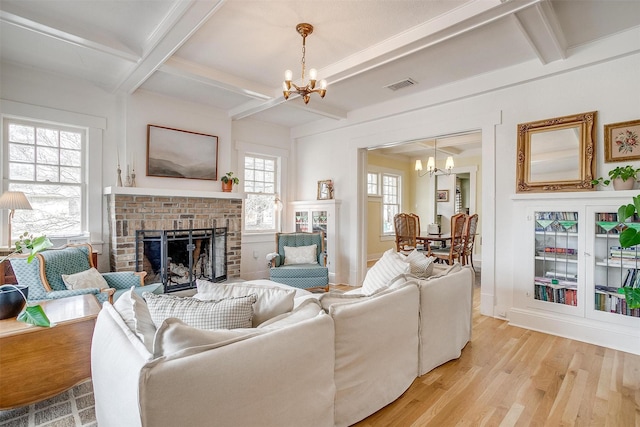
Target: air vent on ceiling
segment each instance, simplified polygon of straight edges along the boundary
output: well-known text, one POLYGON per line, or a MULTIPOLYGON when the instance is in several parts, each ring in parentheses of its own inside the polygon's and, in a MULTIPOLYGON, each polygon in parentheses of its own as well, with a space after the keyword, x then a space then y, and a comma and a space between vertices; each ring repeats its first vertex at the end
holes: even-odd
POLYGON ((385 87, 393 91, 397 91, 397 90, 417 84, 417 82, 411 78, 407 78, 398 82, 388 85, 385 87))

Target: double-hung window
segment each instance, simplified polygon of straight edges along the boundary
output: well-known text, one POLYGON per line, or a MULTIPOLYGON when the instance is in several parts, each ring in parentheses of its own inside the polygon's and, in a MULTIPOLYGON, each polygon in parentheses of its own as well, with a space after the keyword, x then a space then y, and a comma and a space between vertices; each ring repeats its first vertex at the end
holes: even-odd
POLYGON ((367 174, 367 194, 370 196, 379 196, 379 173, 369 172, 367 174))
POLYGON ((392 174, 383 173, 382 176, 383 226, 383 234, 395 234, 394 221, 394 217, 400 210, 401 181, 400 176, 392 174))
POLYGON ((6 174, 8 191, 23 191, 29 200, 33 210, 16 210, 12 223, 12 240, 27 230, 32 234, 62 235, 72 235, 82 233, 86 226, 83 216, 85 199, 84 192, 86 174, 83 160, 86 144, 86 129, 56 124, 4 118, 5 161, 3 167, 9 169, 6 174))
POLYGON ((250 232, 271 232, 276 231, 278 219, 275 214, 274 201, 276 200, 278 171, 278 158, 252 154, 247 154, 244 158, 244 190, 246 197, 245 201, 244 230, 250 232))

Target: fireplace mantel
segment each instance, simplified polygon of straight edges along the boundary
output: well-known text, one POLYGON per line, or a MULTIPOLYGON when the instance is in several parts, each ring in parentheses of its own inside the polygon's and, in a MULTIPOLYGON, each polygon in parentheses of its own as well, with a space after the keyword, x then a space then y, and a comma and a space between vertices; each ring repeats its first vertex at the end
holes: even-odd
POLYGON ((105 187, 103 193, 105 195, 121 195, 144 196, 177 197, 194 197, 218 199, 244 199, 244 193, 230 192, 220 192, 206 191, 175 189, 154 188, 134 187, 111 187, 105 187))

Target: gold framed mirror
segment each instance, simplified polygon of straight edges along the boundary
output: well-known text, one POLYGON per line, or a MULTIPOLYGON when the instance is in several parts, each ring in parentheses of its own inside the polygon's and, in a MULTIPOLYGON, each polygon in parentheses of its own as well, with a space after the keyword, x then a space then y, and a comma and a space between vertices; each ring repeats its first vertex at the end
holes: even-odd
POLYGON ((586 191, 595 189, 591 183, 595 173, 595 127, 597 111, 519 124, 518 128, 516 188, 517 193, 571 191, 586 191))

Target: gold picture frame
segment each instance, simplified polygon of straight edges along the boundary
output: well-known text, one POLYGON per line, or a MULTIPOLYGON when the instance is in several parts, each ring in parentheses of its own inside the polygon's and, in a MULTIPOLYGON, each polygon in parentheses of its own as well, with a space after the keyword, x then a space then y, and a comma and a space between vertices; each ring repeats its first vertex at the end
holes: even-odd
POLYGON ((436 200, 439 202, 448 202, 449 200, 449 190, 437 190, 436 195, 436 200))
POLYGON ((597 111, 583 113, 518 124, 517 130, 518 136, 516 166, 516 193, 571 191, 590 191, 595 190, 591 182, 594 178, 596 163, 596 151, 595 147, 597 111))
POLYGON ((604 125, 605 163, 628 161, 635 161, 640 160, 640 120, 629 121, 609 124, 604 125))
POLYGON ((332 180, 324 180, 318 181, 317 194, 317 200, 322 200, 333 199, 334 195, 334 191, 333 184, 332 180))

